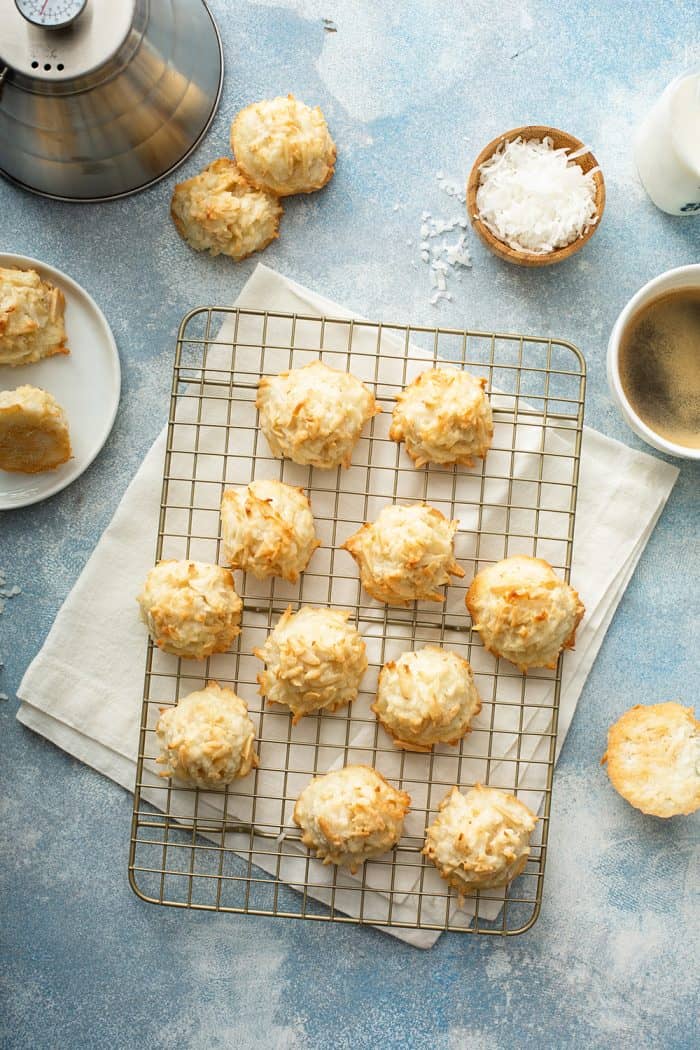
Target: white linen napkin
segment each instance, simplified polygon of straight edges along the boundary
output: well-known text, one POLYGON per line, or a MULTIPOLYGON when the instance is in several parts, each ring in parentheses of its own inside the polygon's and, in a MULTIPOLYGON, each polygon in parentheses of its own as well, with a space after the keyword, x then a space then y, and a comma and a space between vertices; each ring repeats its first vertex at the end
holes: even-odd
MULTIPOLYGON (((81 575, 59 613, 44 646, 26 672, 17 694, 22 702, 17 717, 22 723, 132 791, 134 782, 142 692, 145 637, 133 601, 153 560, 166 432, 153 444, 81 575)), ((582 593, 588 611, 577 635, 576 650, 565 658, 556 755, 561 748, 584 683, 618 603, 677 477, 677 469, 586 428, 583 442, 572 580, 582 593)), ((348 311, 259 264, 239 296, 238 307, 350 318, 348 311)), ((530 750, 521 752, 524 759, 545 757, 549 741, 536 733, 547 731, 548 712, 542 711, 543 725, 531 724, 530 750)), ((417 946, 428 947, 439 937, 438 932, 383 928, 389 933, 417 946)), ((365 917, 386 913, 386 897, 379 882, 365 897, 365 917)), ((336 892, 335 906, 349 914, 356 913, 356 892, 348 875, 347 892, 336 892)), ((313 861, 317 898, 328 901, 329 872, 313 861)), ((409 922, 416 907, 396 895, 392 914, 409 922)), ((280 873, 288 882, 298 884, 293 859, 287 859, 280 873)), ((444 905, 433 911, 422 909, 429 921, 439 922, 444 905)), ((480 914, 495 916, 501 905, 494 901, 488 910, 482 903, 480 914)), ((368 744, 360 731, 351 742, 357 750, 368 744)), ((528 789, 528 770, 526 766, 518 786, 528 789)), ((504 733, 504 758, 514 745, 504 733)), ((144 793, 156 806, 163 794, 144 793)), ((570 437, 559 431, 555 440, 566 442, 570 437)), ((268 868, 264 855, 255 861, 268 868)), ((366 631, 369 646, 373 631, 366 631)))

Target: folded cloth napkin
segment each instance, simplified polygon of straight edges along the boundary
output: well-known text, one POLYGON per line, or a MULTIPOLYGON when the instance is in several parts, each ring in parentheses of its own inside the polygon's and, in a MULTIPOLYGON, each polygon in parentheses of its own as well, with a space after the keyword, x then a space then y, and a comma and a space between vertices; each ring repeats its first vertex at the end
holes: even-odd
MULTIPOLYGON (((166 437, 164 431, 152 446, 86 566, 59 613, 43 647, 26 672, 19 689, 18 720, 128 789, 133 789, 141 707, 145 637, 133 601, 152 562, 166 437)), ((565 658, 559 717, 558 756, 584 683, 618 603, 677 477, 677 469, 586 428, 583 440, 572 578, 584 597, 587 613, 577 635, 576 649, 565 658)), ((259 264, 239 296, 237 306, 318 316, 353 317, 344 309, 259 264)), ((518 754, 525 762, 548 756, 548 715, 545 709, 541 726, 533 719, 527 746, 518 754)), ((430 947, 440 934, 430 930, 415 931, 392 927, 384 930, 419 947, 430 947)), ((346 887, 333 894, 336 908, 356 915, 358 894, 349 875, 346 887)), ((365 918, 386 913, 386 896, 380 883, 365 894, 365 918)), ((328 902, 331 893, 329 874, 319 864, 313 895, 328 902)), ((410 922, 416 907, 394 893, 393 917, 410 922)), ((292 885, 301 883, 292 854, 280 868, 280 875, 292 885)), ((525 764, 518 786, 533 789, 535 799, 541 798, 525 764)), ((422 917, 439 924, 445 908, 441 903, 432 914, 428 903, 422 917)), ((369 745, 361 730, 351 742, 359 754, 369 745)), ((496 900, 479 913, 496 916, 500 905, 496 900)), ((146 789, 144 793, 156 806, 164 794, 146 789)), ((505 733, 502 758, 516 745, 505 733)), ((569 435, 559 431, 555 439, 566 444, 569 435)), ((261 867, 268 866, 264 855, 254 857, 261 867)), ((374 632, 370 626, 365 633, 369 647, 374 632)), ((197 812, 205 817, 209 801, 197 812)), ((215 799, 210 812, 217 814, 215 799)))

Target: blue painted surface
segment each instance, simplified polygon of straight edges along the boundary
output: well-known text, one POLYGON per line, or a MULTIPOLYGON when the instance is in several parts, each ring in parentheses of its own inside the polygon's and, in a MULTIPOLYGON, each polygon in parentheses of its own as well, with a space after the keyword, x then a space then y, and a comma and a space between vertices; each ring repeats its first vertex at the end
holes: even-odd
POLYGON ((414 3, 213 0, 229 65, 221 109, 207 139, 179 176, 130 199, 91 208, 51 203, 0 184, 2 249, 44 258, 81 282, 102 305, 120 346, 124 373, 122 408, 107 448, 78 483, 45 504, 1 517, 0 563, 22 591, 0 617, 2 728, 3 911, 0 1042, 8 1048, 46 1047, 345 1048, 669 1047, 691 1047, 697 987, 697 821, 647 819, 615 796, 598 764, 608 724, 631 702, 697 698, 696 639, 689 568, 697 519, 698 471, 687 463, 622 603, 582 697, 556 776, 544 907, 534 931, 507 942, 450 935, 424 954, 369 929, 191 914, 141 904, 125 882, 130 796, 16 724, 14 690, 165 416, 174 334, 183 312, 204 302, 230 303, 256 263, 197 257, 180 242, 166 215, 172 184, 226 150, 229 119, 242 103, 288 91, 323 107, 340 148, 337 174, 325 192, 286 203, 281 238, 261 257, 270 265, 371 317, 550 333, 581 345, 589 361, 588 423, 637 446, 608 398, 603 353, 614 318, 633 290, 664 269, 699 259, 700 220, 671 218, 654 209, 637 183, 629 147, 630 130, 668 80, 700 58, 697 0, 629 0, 414 3), (460 208, 437 188, 436 171, 463 180, 479 148, 502 130, 529 122, 565 127, 592 145, 606 174, 609 204, 601 229, 582 253, 559 268, 532 272, 507 268, 472 239, 473 270, 453 284, 454 302, 430 307, 427 269, 417 258, 421 211, 450 218, 460 208), (326 32, 321 18, 334 19, 338 33, 326 32))

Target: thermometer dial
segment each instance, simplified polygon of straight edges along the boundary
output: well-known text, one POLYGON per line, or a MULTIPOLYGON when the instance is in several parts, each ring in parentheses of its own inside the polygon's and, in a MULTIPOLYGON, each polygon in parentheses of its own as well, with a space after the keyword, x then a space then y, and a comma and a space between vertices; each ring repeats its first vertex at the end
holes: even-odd
POLYGON ((47 29, 63 28, 71 24, 82 12, 88 0, 15 0, 16 6, 25 19, 33 25, 47 29))

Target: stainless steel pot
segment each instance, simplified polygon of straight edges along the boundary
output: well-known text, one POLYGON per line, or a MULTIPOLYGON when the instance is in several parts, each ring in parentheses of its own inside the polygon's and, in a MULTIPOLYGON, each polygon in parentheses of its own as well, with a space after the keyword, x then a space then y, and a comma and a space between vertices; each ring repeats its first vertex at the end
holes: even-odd
POLYGON ((204 0, 0 0, 0 173, 29 190, 49 197, 74 201, 104 200, 133 193, 166 176, 192 152, 208 129, 219 102, 223 76, 223 59, 219 34, 204 0))

